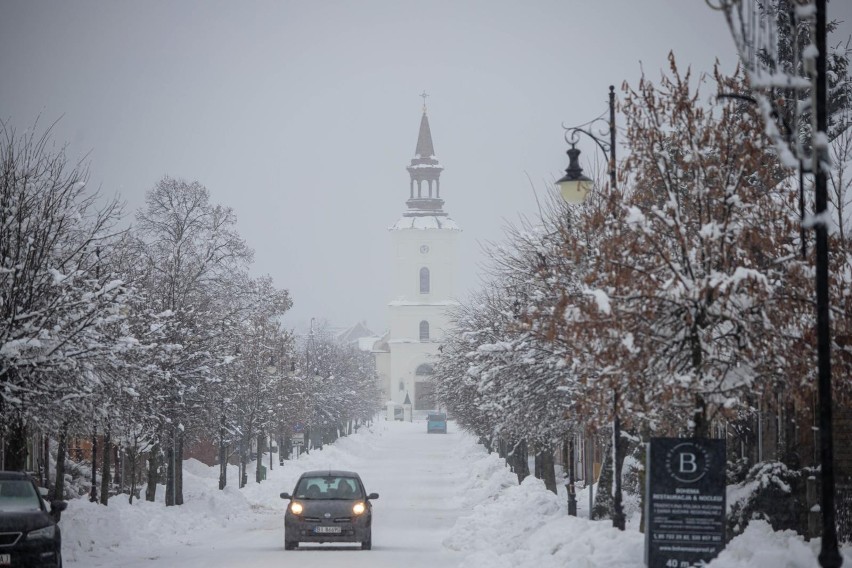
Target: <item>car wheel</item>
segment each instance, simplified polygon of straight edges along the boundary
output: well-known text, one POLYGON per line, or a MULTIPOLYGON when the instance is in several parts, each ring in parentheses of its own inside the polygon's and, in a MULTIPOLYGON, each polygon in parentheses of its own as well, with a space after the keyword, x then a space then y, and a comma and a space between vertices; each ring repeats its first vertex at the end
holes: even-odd
POLYGON ((361 545, 361 549, 364 550, 371 550, 372 546, 371 537, 371 532, 372 531, 368 532, 366 536, 366 540, 362 541, 361 545))
POLYGON ((297 548, 299 542, 295 541, 285 540, 285 550, 293 550, 297 548))

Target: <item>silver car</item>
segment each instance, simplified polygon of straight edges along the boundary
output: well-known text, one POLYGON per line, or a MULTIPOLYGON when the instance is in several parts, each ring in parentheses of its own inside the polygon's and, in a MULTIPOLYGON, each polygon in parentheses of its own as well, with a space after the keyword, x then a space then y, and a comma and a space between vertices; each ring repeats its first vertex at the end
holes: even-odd
POLYGON ((289 500, 285 515, 285 550, 293 550, 302 542, 329 543, 351 542, 360 543, 363 550, 371 550, 372 506, 371 501, 380 497, 377 493, 367 494, 360 477, 356 472, 336 470, 306 471, 300 477, 292 494, 282 492, 279 497, 289 500))

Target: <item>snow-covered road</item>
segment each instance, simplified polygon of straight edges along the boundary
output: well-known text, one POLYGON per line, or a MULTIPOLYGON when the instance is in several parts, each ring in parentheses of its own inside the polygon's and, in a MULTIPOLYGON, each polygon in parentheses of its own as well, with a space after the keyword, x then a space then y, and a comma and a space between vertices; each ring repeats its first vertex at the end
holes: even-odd
POLYGON ((425 433, 425 423, 376 423, 372 432, 341 439, 334 445, 274 469, 266 482, 250 485, 242 491, 252 505, 243 513, 235 512, 230 519, 215 519, 224 511, 208 501, 216 500, 214 469, 206 473, 201 463, 189 468, 200 476, 188 476, 190 488, 185 507, 163 510, 162 506, 144 503, 131 507, 116 499, 107 509, 86 503, 74 503, 81 511, 70 511, 64 531, 67 567, 111 567, 178 566, 188 568, 244 567, 278 567, 296 562, 303 567, 416 567, 457 566, 461 555, 441 545, 463 510, 459 496, 469 472, 462 462, 473 448, 470 438, 452 429, 447 435, 425 433), (360 547, 305 545, 294 551, 283 551, 283 510, 286 502, 277 497, 281 491, 291 491, 295 480, 303 470, 318 468, 352 469, 360 473, 368 492, 378 492, 381 498, 374 502, 373 551, 361 551, 360 547), (156 507, 158 512, 128 539, 110 538, 111 520, 101 517, 109 511, 127 521, 127 514, 156 507), (107 548, 85 540, 97 538, 97 527, 106 532, 107 548), (204 515, 197 525, 191 521, 198 515, 204 515), (83 514, 91 515, 89 527, 83 514), (83 528, 87 534, 78 541, 83 528))

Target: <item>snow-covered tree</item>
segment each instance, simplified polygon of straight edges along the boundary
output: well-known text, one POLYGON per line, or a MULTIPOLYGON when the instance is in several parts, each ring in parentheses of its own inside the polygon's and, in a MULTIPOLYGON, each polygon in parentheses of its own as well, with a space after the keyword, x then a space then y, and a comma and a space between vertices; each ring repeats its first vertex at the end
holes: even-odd
POLYGON ((0 332, 0 420, 8 445, 5 458, 6 468, 22 469, 26 455, 26 430, 34 424, 59 427, 63 417, 91 401, 92 394, 98 390, 100 378, 94 370, 94 361, 110 359, 117 346, 110 327, 121 319, 123 284, 102 267, 101 259, 119 238, 115 225, 122 209, 116 200, 101 201, 97 193, 86 190, 87 173, 83 165, 69 163, 62 149, 53 148, 50 129, 38 135, 36 129, 20 134, 0 122, 0 332))
POLYGON ((139 278, 150 308, 168 317, 157 352, 158 360, 154 372, 159 382, 156 394, 163 417, 158 443, 165 449, 167 476, 166 504, 182 504, 181 472, 184 432, 194 415, 191 411, 194 402, 200 398, 199 392, 210 378, 216 361, 210 349, 222 319, 215 300, 228 295, 222 291, 233 284, 235 276, 244 273, 253 254, 236 231, 236 218, 232 209, 211 203, 208 190, 198 183, 164 177, 146 195, 146 206, 136 214, 137 253, 145 266, 139 278))

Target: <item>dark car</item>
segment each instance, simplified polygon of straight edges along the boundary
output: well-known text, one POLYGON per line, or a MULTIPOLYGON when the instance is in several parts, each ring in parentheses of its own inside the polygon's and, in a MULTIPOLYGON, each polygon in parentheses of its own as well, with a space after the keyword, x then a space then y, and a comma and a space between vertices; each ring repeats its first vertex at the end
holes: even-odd
POLYGON ((427 417, 427 433, 447 433, 447 416, 443 413, 430 413, 427 417))
POLYGON ((36 483, 26 472, 6 472, 0 471, 0 567, 61 567, 61 536, 58 524, 61 511, 65 510, 67 503, 63 501, 54 501, 48 506, 42 496, 36 483))
POLYGON ((371 532, 372 518, 372 501, 380 496, 375 493, 367 494, 358 473, 348 471, 323 470, 305 472, 300 477, 292 494, 281 493, 281 498, 290 500, 285 513, 285 550, 293 550, 302 542, 326 543, 359 542, 363 550, 370 550, 372 546, 371 532))

